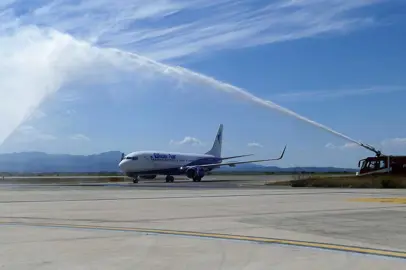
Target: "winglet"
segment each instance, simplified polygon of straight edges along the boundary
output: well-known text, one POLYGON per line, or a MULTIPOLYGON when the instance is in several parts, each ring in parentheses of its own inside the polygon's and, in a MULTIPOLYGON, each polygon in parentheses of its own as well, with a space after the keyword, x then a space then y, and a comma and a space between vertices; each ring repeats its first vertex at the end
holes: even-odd
POLYGON ((282 152, 280 157, 277 159, 275 160, 279 160, 283 158, 285 151, 287 147, 287 146, 286 144, 282 152))

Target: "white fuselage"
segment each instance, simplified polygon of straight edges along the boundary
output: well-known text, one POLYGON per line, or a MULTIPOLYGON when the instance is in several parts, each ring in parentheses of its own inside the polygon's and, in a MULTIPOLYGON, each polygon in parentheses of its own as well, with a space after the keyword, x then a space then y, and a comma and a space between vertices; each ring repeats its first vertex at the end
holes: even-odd
POLYGON ((212 155, 204 154, 182 153, 155 151, 140 151, 138 152, 133 152, 125 156, 119 164, 120 169, 127 175, 146 174, 168 174, 172 175, 179 174, 179 167, 190 165, 202 165, 207 164, 220 163, 222 160, 212 155))
POLYGON ((248 156, 244 155, 222 157, 223 124, 220 124, 212 146, 210 150, 203 154, 156 151, 139 151, 130 153, 125 156, 122 155, 119 167, 124 174, 132 178, 134 183, 138 183, 138 177, 146 179, 153 179, 158 175, 166 175, 166 182, 174 182, 174 175, 186 175, 188 178, 198 182, 203 178, 206 173, 222 166, 228 166, 233 167, 237 164, 260 162, 272 160, 278 160, 282 158, 285 151, 286 145, 279 158, 233 162, 222 162, 225 160, 248 156))

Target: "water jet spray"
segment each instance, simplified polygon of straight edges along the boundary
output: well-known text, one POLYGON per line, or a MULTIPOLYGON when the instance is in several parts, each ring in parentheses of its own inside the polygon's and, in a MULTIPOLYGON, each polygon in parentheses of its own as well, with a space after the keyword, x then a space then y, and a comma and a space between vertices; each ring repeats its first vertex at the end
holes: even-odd
POLYGON ((159 71, 164 74, 169 75, 173 74, 179 76, 184 76, 215 88, 235 95, 239 97, 259 105, 276 110, 283 113, 294 117, 305 122, 329 132, 344 139, 367 149, 375 153, 379 157, 382 153, 371 145, 360 142, 348 136, 334 130, 324 125, 314 121, 282 106, 271 101, 262 99, 239 87, 217 80, 213 78, 187 69, 179 66, 171 66, 134 53, 124 52, 117 49, 108 49, 122 56, 128 56, 139 64, 143 65, 147 65, 159 71))

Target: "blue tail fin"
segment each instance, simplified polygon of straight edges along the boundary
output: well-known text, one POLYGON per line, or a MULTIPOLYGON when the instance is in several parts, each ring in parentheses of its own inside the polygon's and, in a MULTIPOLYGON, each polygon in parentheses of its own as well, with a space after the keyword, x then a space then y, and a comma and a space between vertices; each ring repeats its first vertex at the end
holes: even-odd
POLYGON ((221 157, 222 144, 223 130, 223 124, 220 124, 218 131, 216 136, 212 147, 211 150, 206 153, 207 154, 212 155, 216 157, 221 157))

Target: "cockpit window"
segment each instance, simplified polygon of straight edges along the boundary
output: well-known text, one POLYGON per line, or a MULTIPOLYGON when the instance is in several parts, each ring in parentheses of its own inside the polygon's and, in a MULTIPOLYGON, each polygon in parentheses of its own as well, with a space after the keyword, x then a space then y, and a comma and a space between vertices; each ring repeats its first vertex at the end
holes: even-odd
POLYGON ((127 157, 124 159, 134 160, 138 160, 138 157, 127 157))

